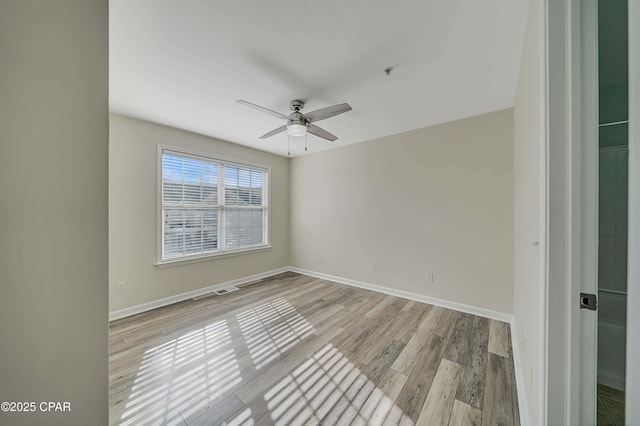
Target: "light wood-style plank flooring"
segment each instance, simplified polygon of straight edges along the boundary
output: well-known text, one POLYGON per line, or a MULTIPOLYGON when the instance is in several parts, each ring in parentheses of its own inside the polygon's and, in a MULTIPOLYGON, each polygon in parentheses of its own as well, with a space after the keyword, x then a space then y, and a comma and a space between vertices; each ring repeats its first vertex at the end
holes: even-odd
POLYGON ((115 425, 317 425, 520 425, 509 326, 502 322, 293 273, 287 273, 245 286, 237 292, 187 301, 110 323, 110 424, 115 425))

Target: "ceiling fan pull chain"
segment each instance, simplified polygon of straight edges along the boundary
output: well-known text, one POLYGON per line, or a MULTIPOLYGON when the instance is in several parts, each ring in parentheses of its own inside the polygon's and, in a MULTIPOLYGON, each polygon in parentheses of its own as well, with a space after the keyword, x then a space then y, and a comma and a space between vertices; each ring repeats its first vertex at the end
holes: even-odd
POLYGON ((307 136, 306 132, 304 136, 305 140, 305 153, 307 150, 307 136))
POLYGON ((288 155, 290 158, 290 141, 291 137, 288 133, 287 137, 288 135, 288 155))

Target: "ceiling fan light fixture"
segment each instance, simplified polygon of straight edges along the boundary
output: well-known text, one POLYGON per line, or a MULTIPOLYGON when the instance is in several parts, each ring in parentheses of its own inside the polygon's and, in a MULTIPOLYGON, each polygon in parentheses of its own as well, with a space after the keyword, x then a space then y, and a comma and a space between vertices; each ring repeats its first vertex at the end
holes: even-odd
POLYGON ((287 125, 287 132, 290 136, 299 137, 303 136, 307 133, 307 129, 306 125, 302 124, 291 124, 287 125))

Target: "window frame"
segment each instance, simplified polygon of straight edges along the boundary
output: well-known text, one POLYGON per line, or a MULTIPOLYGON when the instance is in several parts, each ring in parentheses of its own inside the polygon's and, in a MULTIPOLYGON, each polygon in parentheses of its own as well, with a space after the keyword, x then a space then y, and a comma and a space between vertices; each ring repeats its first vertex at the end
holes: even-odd
MULTIPOLYGON (((237 160, 213 154, 195 151, 183 148, 159 144, 157 144, 157 174, 156 178, 157 194, 157 226, 156 233, 157 237, 156 252, 156 266, 164 266, 211 260, 218 258, 237 255, 259 251, 271 248, 270 239, 270 231, 271 225, 270 216, 270 201, 271 167, 267 165, 237 160), (226 250, 220 248, 214 252, 196 254, 172 258, 163 259, 164 233, 163 194, 163 173, 162 162, 164 153, 218 163, 220 165, 226 165, 256 169, 261 171, 265 174, 262 191, 263 223, 264 244, 242 248, 226 250)), ((218 219, 224 210, 225 205, 219 205, 218 219)))

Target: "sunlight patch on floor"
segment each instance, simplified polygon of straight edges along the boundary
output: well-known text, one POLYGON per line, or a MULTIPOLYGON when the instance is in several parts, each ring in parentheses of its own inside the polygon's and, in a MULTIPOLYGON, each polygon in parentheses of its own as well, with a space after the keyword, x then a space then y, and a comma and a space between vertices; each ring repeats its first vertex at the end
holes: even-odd
POLYGON ((251 354, 256 369, 261 369, 270 362, 276 359, 283 353, 290 349, 313 332, 313 326, 283 297, 236 315, 246 342, 251 354))
POLYGON ((391 414, 397 422, 402 421, 406 424, 413 424, 384 392, 380 389, 356 366, 347 357, 331 344, 327 344, 270 389, 264 397, 268 407, 271 421, 277 425, 316 423, 333 424, 346 424, 381 425, 391 414))
POLYGON ((222 320, 184 334, 170 341, 149 349, 145 353, 118 424, 125 425, 152 424, 183 424, 182 416, 194 413, 210 404, 223 398, 227 391, 241 381, 240 371, 231 339, 227 322, 222 320))

